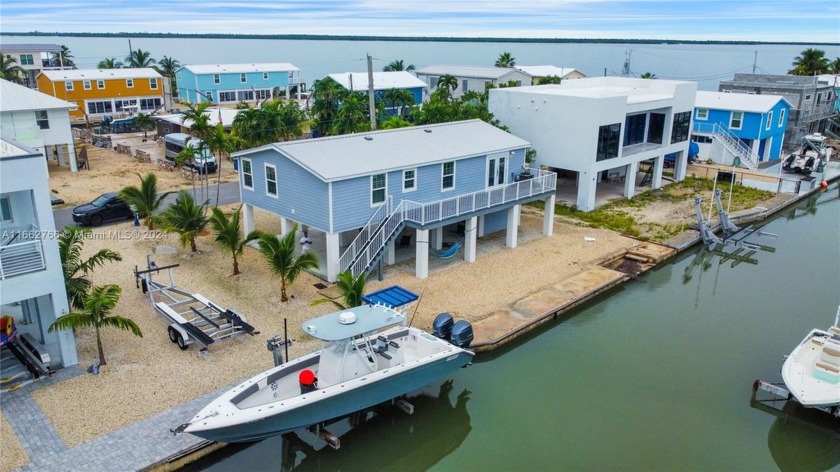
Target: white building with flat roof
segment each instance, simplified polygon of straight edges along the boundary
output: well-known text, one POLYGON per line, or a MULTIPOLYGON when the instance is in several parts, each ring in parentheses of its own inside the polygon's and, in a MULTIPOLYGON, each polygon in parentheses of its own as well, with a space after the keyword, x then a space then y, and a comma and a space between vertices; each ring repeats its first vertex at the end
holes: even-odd
POLYGON ((684 180, 697 83, 690 82, 613 77, 599 77, 566 81, 559 84, 498 89, 490 90, 489 109, 512 133, 530 142, 537 153, 535 164, 576 173, 577 208, 588 212, 594 209, 597 185, 601 182, 624 179, 624 197, 633 198, 640 162, 653 161, 651 181, 652 189, 662 186, 662 172, 665 154, 676 153, 675 180, 684 180))
POLYGON ((518 69, 487 66, 438 65, 431 65, 416 71, 417 77, 428 85, 429 93, 433 93, 441 76, 450 75, 455 77, 458 85, 456 89, 452 91, 452 98, 459 98, 465 93, 471 91, 483 93, 489 88, 513 83, 518 86, 530 84, 532 80, 532 76, 518 69))
POLYGON ((49 192, 47 165, 42 153, 3 138, 0 142, 0 239, 0 312, 3 316, 10 315, 14 318, 19 336, 26 334, 49 354, 52 367, 78 364, 75 340, 71 329, 49 333, 48 327, 60 316, 69 312, 63 274, 49 192))

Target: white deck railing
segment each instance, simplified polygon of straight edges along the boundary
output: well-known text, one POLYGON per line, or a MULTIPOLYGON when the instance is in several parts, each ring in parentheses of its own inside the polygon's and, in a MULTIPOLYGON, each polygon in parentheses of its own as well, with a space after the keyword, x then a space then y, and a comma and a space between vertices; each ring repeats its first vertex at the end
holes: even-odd
POLYGON ((384 217, 381 210, 391 206, 391 200, 377 210, 358 236, 339 259, 339 272, 349 270, 356 277, 367 269, 396 232, 409 222, 421 226, 462 216, 486 209, 543 194, 556 189, 557 175, 551 171, 531 170, 536 174, 533 178, 485 190, 428 203, 421 203, 405 200, 384 217))
POLYGON ((29 241, 11 244, 0 247, 0 280, 16 276, 38 271, 45 269, 45 263, 41 241, 38 240, 29 241))
POLYGON ((717 123, 702 123, 694 122, 694 132, 711 134, 716 138, 733 154, 738 157, 747 168, 754 170, 757 168, 759 157, 755 152, 736 136, 727 128, 717 123))

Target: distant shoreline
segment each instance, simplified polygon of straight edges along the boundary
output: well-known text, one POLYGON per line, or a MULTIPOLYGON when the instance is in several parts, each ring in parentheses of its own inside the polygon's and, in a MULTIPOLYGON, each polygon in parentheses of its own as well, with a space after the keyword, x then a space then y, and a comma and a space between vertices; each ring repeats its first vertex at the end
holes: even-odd
POLYGON ((278 34, 222 34, 200 33, 185 34, 177 33, 72 33, 50 32, 1 32, 0 36, 44 36, 126 38, 161 38, 246 39, 295 40, 331 41, 390 41, 435 42, 528 43, 594 43, 617 44, 672 44, 747 45, 799 45, 840 46, 840 43, 820 42, 785 42, 751 41, 702 40, 646 39, 616 39, 598 38, 586 39, 564 38, 508 38, 474 37, 378 36, 278 34))

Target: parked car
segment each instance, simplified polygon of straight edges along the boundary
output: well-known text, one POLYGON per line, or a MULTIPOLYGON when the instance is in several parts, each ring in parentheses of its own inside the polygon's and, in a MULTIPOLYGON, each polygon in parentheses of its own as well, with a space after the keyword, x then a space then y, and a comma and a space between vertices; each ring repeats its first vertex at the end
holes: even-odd
POLYGON ((110 192, 101 195, 89 203, 83 204, 75 207, 72 212, 72 217, 74 222, 81 225, 99 226, 106 221, 121 219, 130 219, 134 218, 134 213, 131 209, 124 201, 120 199, 117 192, 110 192))

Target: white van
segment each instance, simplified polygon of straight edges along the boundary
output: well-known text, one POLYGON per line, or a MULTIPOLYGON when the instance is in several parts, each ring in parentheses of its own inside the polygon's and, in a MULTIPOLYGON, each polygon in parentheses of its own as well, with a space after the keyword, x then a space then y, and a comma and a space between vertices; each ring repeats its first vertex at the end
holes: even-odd
MULTIPOLYGON (((174 161, 176 156, 187 146, 195 148, 197 150, 202 149, 203 145, 201 140, 184 133, 171 133, 164 136, 165 152, 165 158, 170 161, 174 161)), ((212 173, 217 171, 217 164, 215 158, 205 146, 202 154, 196 157, 193 162, 186 165, 203 173, 212 173)))

